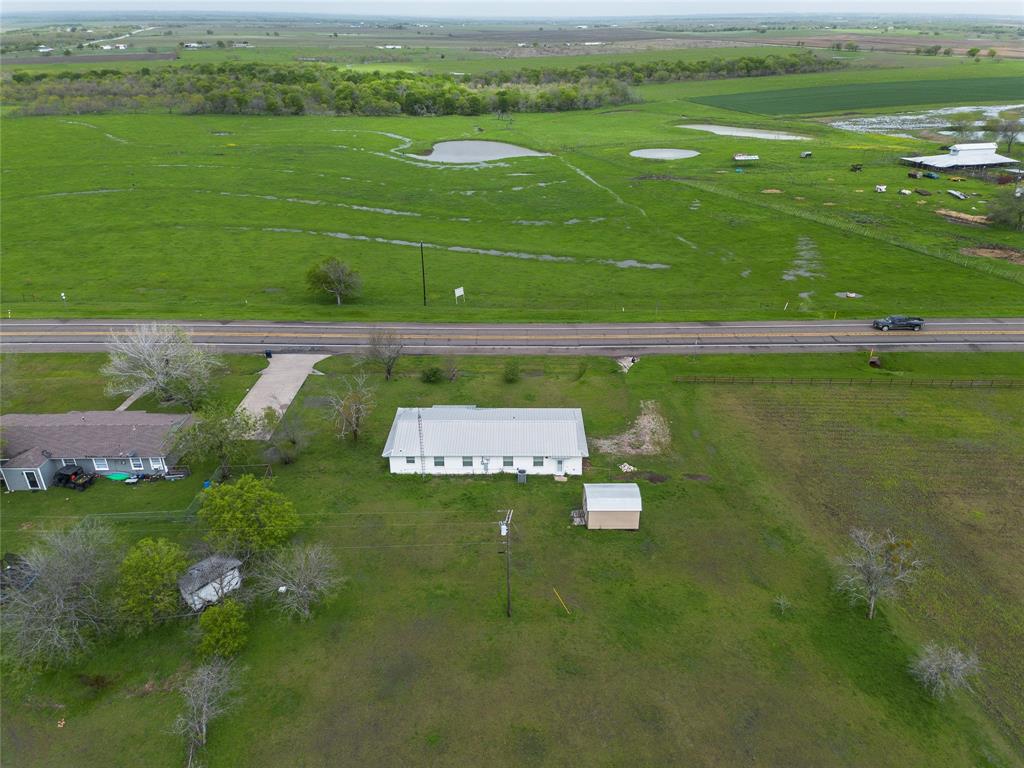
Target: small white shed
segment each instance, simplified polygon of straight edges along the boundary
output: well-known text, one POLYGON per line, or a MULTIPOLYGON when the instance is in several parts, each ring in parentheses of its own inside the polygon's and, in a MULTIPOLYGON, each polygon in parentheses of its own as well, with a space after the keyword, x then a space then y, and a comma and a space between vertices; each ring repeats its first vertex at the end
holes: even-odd
POLYGON ((634 483, 610 483, 606 484, 584 484, 583 497, 583 508, 587 529, 606 529, 635 530, 639 528, 642 503, 638 485, 634 483))
POLYGON ((191 566, 178 581, 180 591, 184 600, 193 610, 198 611, 217 602, 226 594, 238 588, 241 584, 240 568, 241 562, 234 558, 222 555, 213 555, 191 566))

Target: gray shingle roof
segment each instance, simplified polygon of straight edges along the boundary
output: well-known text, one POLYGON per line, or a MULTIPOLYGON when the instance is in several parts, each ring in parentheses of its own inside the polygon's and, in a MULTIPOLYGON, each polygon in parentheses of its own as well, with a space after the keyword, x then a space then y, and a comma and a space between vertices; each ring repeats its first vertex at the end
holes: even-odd
POLYGON ((241 566, 241 562, 234 558, 223 555, 212 555, 188 568, 184 575, 178 579, 179 588, 185 593, 191 593, 217 580, 232 570, 241 566))
POLYGON ((420 456, 420 434, 419 415, 422 425, 423 456, 521 456, 584 457, 589 456, 580 408, 478 408, 474 406, 434 406, 430 408, 398 408, 382 456, 420 456))
MULTIPOLYGON (((175 431, 192 422, 191 414, 158 414, 141 411, 73 411, 61 414, 5 414, 1 420, 6 454, 17 460, 18 465, 38 458, 38 452, 53 458, 163 457, 168 455, 175 431)), ((6 466, 14 467, 13 461, 6 466)))

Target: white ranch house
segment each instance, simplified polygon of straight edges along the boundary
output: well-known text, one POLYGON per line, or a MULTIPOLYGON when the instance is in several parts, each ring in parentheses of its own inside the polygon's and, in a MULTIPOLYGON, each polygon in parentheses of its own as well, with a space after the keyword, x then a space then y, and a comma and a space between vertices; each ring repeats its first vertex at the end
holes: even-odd
POLYGON ((443 405, 426 408, 398 408, 382 456, 389 461, 390 471, 395 474, 467 475, 525 472, 536 475, 582 475, 583 459, 589 455, 581 410, 577 408, 480 408, 470 405, 443 405))

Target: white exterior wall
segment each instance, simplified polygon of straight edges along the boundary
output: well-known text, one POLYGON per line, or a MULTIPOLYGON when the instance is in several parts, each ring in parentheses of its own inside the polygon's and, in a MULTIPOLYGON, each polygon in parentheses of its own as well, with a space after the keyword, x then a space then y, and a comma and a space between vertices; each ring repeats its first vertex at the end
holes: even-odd
MULTIPOLYGON (((473 457, 473 467, 463 467, 462 456, 445 456, 445 467, 434 466, 434 456, 429 456, 422 460, 418 456, 413 464, 407 463, 406 457, 389 457, 390 471, 394 474, 419 474, 423 472, 433 475, 475 475, 508 473, 515 474, 520 469, 525 469, 528 475, 558 475, 558 457, 545 457, 543 467, 534 467, 532 457, 513 457, 513 467, 503 467, 503 456, 473 457)), ((582 457, 563 458, 562 475, 582 475, 582 457)))
POLYGON ((217 580, 184 597, 186 601, 193 610, 200 610, 206 606, 216 603, 226 594, 238 588, 241 584, 241 577, 237 568, 230 571, 217 580))

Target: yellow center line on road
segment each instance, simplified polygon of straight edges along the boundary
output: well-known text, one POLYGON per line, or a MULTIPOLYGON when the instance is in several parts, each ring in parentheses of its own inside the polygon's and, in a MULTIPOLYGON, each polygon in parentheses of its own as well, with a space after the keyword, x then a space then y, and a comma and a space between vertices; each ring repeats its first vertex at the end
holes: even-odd
MULTIPOLYGON (((635 341, 648 339, 775 338, 809 337, 816 338, 866 336, 888 338, 895 334, 870 330, 856 331, 835 330, 837 331, 699 332, 599 333, 589 334, 584 331, 567 334, 447 334, 443 332, 414 334, 407 333, 397 334, 401 340, 464 341, 553 341, 616 340, 635 341)), ((194 337, 329 339, 333 338, 356 339, 368 339, 371 334, 366 332, 238 331, 219 330, 189 330, 194 337)), ((25 336, 40 337, 105 336, 101 331, 5 331, 0 331, 0 338, 25 336)), ((988 330, 968 329, 964 330, 939 330, 911 332, 914 337, 944 335, 1015 335, 1021 332, 1005 329, 988 330)))

